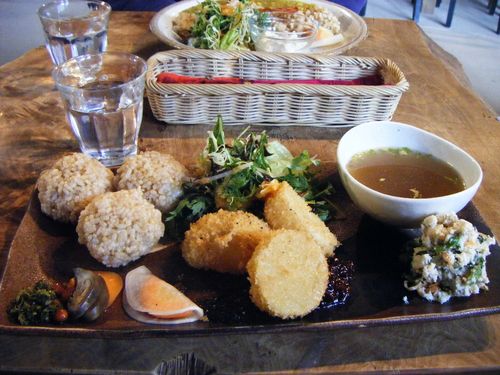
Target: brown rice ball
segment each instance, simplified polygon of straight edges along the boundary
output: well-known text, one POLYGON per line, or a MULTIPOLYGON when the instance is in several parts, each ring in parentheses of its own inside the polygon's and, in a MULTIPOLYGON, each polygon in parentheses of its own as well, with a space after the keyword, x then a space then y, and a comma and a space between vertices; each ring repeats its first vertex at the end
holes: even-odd
POLYGON ((163 235, 164 229, 161 212, 145 199, 139 189, 106 193, 95 198, 89 204, 82 212, 77 225, 78 241, 87 247, 91 255, 97 260, 107 266, 112 267, 123 266, 150 252, 153 247, 163 235))
POLYGON ((248 274, 251 285, 250 292, 250 297, 259 309, 271 315, 284 319, 289 319, 304 316, 319 306, 327 287, 329 273, 326 259, 318 245, 307 233, 293 230, 275 230, 259 243, 247 265, 248 274))
POLYGON ((328 257, 333 255, 334 251, 340 244, 336 237, 319 217, 315 214, 307 203, 286 181, 280 182, 274 180, 264 186, 259 195, 265 199, 264 213, 265 219, 272 229, 291 229, 307 232, 316 242, 322 250, 324 255, 328 257))
POLYGON ((112 190, 112 185, 113 173, 98 161, 82 153, 74 153, 63 157, 56 162, 53 167, 42 172, 37 182, 38 196, 41 206, 42 211, 53 219, 64 222, 76 223, 80 213, 92 198, 98 195, 112 190))
POLYGON ((207 269, 223 272, 238 274, 244 273, 246 265, 258 243, 270 230, 266 223, 250 213, 239 211, 231 211, 219 210, 218 212, 205 215, 195 222, 186 233, 182 246, 182 254, 187 263, 196 268, 207 269))
POLYGON ((183 182, 187 180, 188 174, 186 168, 169 154, 164 154, 154 151, 149 151, 127 158, 123 164, 117 171, 114 182, 116 189, 119 190, 140 188, 145 198, 164 214, 172 210, 183 193, 182 186, 183 182))

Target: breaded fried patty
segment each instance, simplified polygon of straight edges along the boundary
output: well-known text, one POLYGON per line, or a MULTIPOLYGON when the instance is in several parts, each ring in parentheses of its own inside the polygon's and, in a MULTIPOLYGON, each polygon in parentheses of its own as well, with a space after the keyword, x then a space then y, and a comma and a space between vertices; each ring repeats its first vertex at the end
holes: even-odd
POLYGON ((196 268, 209 269, 221 272, 240 274, 245 272, 246 265, 258 243, 269 231, 268 224, 249 213, 241 211, 232 211, 219 210, 218 212, 205 215, 192 225, 186 233, 182 246, 182 254, 187 263, 196 268))
POLYGON ((300 195, 286 182, 279 182, 274 180, 263 188, 260 194, 265 200, 265 205, 264 209, 265 219, 272 229, 291 229, 308 232, 319 246, 325 256, 329 256, 333 255, 335 248, 340 245, 336 237, 316 214, 313 213, 310 207, 300 195))
POLYGON ((247 269, 251 285, 250 296, 259 309, 272 315, 284 319, 296 318, 306 315, 319 305, 326 290, 329 276, 327 261, 318 245, 307 233, 299 231, 282 229, 274 231, 259 243, 247 265, 247 269))

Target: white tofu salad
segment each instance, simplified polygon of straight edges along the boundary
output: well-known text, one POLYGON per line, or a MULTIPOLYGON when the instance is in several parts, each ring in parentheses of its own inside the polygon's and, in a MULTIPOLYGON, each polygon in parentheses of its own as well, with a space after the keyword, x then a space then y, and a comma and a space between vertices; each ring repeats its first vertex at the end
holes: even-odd
POLYGON ((477 294, 482 290, 488 290, 487 285, 489 281, 486 271, 486 257, 490 254, 489 247, 495 243, 495 238, 478 232, 476 228, 468 221, 458 218, 455 213, 449 214, 431 215, 424 219, 421 225, 422 235, 416 239, 411 264, 411 273, 404 282, 405 288, 411 291, 415 291, 422 297, 430 301, 445 303, 452 297, 467 297, 473 294, 477 294))

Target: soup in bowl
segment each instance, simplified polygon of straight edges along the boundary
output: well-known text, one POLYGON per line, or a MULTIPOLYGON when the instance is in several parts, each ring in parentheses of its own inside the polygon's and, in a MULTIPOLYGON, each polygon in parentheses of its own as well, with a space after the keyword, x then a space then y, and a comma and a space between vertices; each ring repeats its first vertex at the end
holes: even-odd
POLYGON ((359 208, 379 221, 402 227, 417 227, 426 216, 439 213, 458 212, 473 198, 482 180, 482 171, 479 165, 469 154, 450 142, 431 133, 406 124, 388 121, 366 123, 352 128, 340 140, 337 151, 337 162, 341 180, 350 197, 359 208))

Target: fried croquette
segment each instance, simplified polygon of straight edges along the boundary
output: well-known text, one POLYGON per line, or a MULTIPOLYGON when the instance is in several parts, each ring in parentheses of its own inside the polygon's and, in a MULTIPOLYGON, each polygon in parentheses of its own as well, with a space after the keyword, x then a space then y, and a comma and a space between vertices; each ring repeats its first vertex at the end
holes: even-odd
POLYGON ((187 263, 196 268, 207 269, 223 272, 238 274, 245 273, 245 267, 259 241, 271 230, 266 223, 250 213, 239 211, 231 211, 219 210, 218 212, 205 215, 196 222, 191 225, 182 244, 182 254, 187 263))
POLYGON ((286 182, 279 182, 274 180, 269 183, 264 185, 259 195, 260 197, 265 199, 264 213, 265 219, 272 229, 291 229, 308 232, 319 246, 325 256, 332 256, 336 247, 340 245, 336 237, 318 216, 312 212, 311 208, 301 196, 286 182))
POLYGON ((247 269, 251 285, 250 292, 250 297, 259 309, 272 315, 284 319, 288 319, 305 316, 319 305, 327 287, 329 274, 327 262, 320 248, 310 235, 302 231, 281 229, 273 231, 260 242, 247 265, 247 269))

